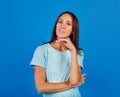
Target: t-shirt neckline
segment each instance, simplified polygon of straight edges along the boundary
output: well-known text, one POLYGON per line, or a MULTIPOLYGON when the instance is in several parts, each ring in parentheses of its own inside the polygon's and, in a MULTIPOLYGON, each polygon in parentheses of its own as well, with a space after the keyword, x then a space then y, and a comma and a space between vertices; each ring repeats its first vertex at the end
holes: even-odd
POLYGON ((60 53, 64 53, 69 51, 70 50, 60 51, 58 50, 53 47, 52 46, 49 42, 48 45, 55 51, 56 51, 60 53))

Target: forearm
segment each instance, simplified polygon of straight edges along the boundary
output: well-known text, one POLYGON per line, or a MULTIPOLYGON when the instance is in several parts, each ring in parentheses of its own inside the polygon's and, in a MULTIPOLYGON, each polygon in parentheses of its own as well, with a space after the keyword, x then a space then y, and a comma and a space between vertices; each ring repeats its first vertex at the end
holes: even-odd
POLYGON ((46 93, 59 92, 70 89, 71 88, 72 88, 69 82, 53 83, 45 82, 44 84, 40 85, 37 89, 38 93, 46 93))
POLYGON ((45 93, 58 92, 70 89, 71 88, 72 88, 69 81, 64 82, 54 83, 46 82, 46 78, 45 69, 41 67, 37 66, 35 66, 34 74, 34 78, 36 89, 38 93, 45 93))
POLYGON ((81 69, 79 65, 78 66, 77 53, 76 49, 75 49, 71 51, 71 63, 70 76, 70 81, 72 85, 73 83, 73 85, 78 83, 80 80, 80 73, 81 69))

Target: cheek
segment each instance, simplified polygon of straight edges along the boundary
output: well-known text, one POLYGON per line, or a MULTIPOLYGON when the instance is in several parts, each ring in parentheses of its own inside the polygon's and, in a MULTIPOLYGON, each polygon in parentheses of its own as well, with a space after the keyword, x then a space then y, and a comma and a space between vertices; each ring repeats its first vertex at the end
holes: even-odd
POLYGON ((72 28, 68 28, 70 29, 67 29, 68 34, 71 34, 72 32, 72 28))
POLYGON ((69 37, 72 33, 73 32, 69 31, 64 35, 67 37, 69 37))
POLYGON ((60 28, 59 25, 56 25, 56 31, 60 28))
POLYGON ((60 24, 56 24, 56 28, 60 28, 61 25, 60 24))

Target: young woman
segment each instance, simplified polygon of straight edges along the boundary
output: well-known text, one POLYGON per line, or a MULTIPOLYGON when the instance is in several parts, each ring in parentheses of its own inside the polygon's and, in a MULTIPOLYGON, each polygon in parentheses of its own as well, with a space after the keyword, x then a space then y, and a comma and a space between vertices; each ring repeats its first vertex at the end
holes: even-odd
POLYGON ((80 93, 78 89, 78 86, 84 83, 84 76, 85 78, 86 74, 81 74, 81 68, 83 68, 83 58, 84 56, 82 50, 78 49, 78 44, 79 28, 78 21, 76 17, 73 13, 69 12, 63 12, 58 18, 55 24, 51 41, 48 43, 46 43, 36 48, 31 62, 31 66, 34 66, 34 77, 36 88, 38 93, 43 93, 43 96, 46 97, 81 97, 80 93))

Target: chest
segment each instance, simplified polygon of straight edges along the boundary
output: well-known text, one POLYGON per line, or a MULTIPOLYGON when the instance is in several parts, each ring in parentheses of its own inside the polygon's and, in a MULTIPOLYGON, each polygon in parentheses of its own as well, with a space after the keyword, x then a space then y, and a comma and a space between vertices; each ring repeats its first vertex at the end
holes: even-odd
POLYGON ((57 73, 55 74, 60 73, 69 69, 70 67, 71 60, 70 55, 69 53, 49 53, 48 56, 47 64, 46 69, 49 73, 55 73, 53 74, 57 73))

